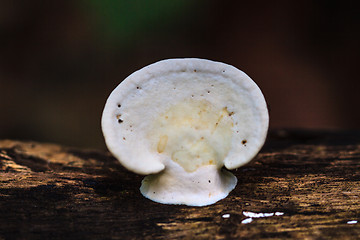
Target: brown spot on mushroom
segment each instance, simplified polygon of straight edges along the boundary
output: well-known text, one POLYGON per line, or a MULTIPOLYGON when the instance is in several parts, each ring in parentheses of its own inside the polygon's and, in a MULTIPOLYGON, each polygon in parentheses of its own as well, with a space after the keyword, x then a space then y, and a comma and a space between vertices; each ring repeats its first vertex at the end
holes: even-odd
POLYGON ((118 123, 122 123, 124 121, 122 119, 118 119, 118 123))
POLYGON ((233 112, 229 112, 226 106, 225 108, 224 106, 223 111, 223 112, 227 114, 229 116, 231 116, 235 113, 233 112))
MULTIPOLYGON (((218 125, 224 116, 222 113, 215 124, 215 128, 217 128, 218 125)), ((225 107, 225 109, 226 109, 226 108, 225 107)))
POLYGON ((126 140, 125 136, 124 138, 123 136, 123 140, 126 140))
POLYGON ((138 86, 135 88, 140 89, 142 88, 138 86))
POLYGON ((116 119, 119 119, 121 116, 121 114, 117 114, 116 117, 116 119))
POLYGON ((196 68, 195 70, 194 68, 194 72, 197 72, 196 68))
POLYGON ((158 143, 157 147, 157 151, 160 153, 164 152, 165 149, 167 144, 168 138, 168 136, 166 135, 162 136, 161 136, 158 143))
POLYGON ((243 141, 242 139, 242 143, 244 146, 247 142, 248 141, 244 139, 243 141))
POLYGON ((210 92, 211 91, 207 91, 208 95, 210 92))

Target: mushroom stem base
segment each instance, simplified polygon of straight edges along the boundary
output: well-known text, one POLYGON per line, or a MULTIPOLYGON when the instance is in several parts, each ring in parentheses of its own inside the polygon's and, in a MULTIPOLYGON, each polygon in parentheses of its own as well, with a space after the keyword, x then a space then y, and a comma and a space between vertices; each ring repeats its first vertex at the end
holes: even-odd
POLYGON ((159 203, 168 204, 182 204, 190 206, 203 206, 210 205, 226 197, 235 187, 237 183, 237 178, 231 173, 223 169, 219 169, 214 165, 209 165, 198 168, 195 172, 186 172, 182 167, 175 163, 172 163, 165 168, 165 170, 157 174, 146 176, 143 180, 140 189, 142 195, 149 199, 159 203))

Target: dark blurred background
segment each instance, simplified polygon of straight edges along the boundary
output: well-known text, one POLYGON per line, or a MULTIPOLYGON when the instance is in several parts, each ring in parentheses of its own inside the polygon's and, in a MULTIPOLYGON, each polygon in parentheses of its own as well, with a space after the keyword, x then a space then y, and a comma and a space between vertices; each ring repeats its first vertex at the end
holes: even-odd
POLYGON ((359 105, 360 85, 358 76, 360 49, 360 12, 355 1, 249 1, 227 0, 212 1, 208 0, 142 0, 36 1, 24 1, 2 0, 0 4, 0 139, 6 138, 54 142, 72 146, 95 148, 105 148, 100 126, 101 113, 108 95, 125 77, 144 66, 162 59, 181 57, 197 57, 220 61, 231 64, 244 71, 260 86, 270 106, 270 128, 358 129, 360 121, 359 105))

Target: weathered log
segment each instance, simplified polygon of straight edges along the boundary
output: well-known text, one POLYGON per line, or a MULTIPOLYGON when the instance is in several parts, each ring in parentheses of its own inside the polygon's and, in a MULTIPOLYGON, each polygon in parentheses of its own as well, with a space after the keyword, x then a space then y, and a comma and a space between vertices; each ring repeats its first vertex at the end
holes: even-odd
POLYGON ((127 171, 108 152, 70 148, 52 144, 4 140, 0 141, 0 239, 181 239, 257 239, 280 238, 313 239, 335 238, 348 239, 360 239, 360 132, 333 132, 285 131, 272 131, 264 148, 253 162, 232 172, 238 177, 238 185, 227 198, 207 207, 192 207, 176 205, 164 205, 153 202, 143 197, 138 190, 142 177, 127 171))

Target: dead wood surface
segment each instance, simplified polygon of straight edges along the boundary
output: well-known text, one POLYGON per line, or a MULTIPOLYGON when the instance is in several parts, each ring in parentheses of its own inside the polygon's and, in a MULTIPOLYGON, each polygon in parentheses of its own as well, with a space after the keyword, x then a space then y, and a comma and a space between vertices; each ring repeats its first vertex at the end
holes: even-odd
POLYGON ((0 141, 0 239, 244 239, 360 239, 360 131, 336 132, 275 130, 270 133, 266 145, 256 159, 246 166, 233 171, 238 179, 238 185, 227 198, 207 207, 194 207, 158 204, 142 197, 139 188, 142 177, 126 171, 108 152, 70 148, 52 144, 6 140, 0 141), (245 212, 260 213, 268 213, 272 216, 248 219, 245 212))

